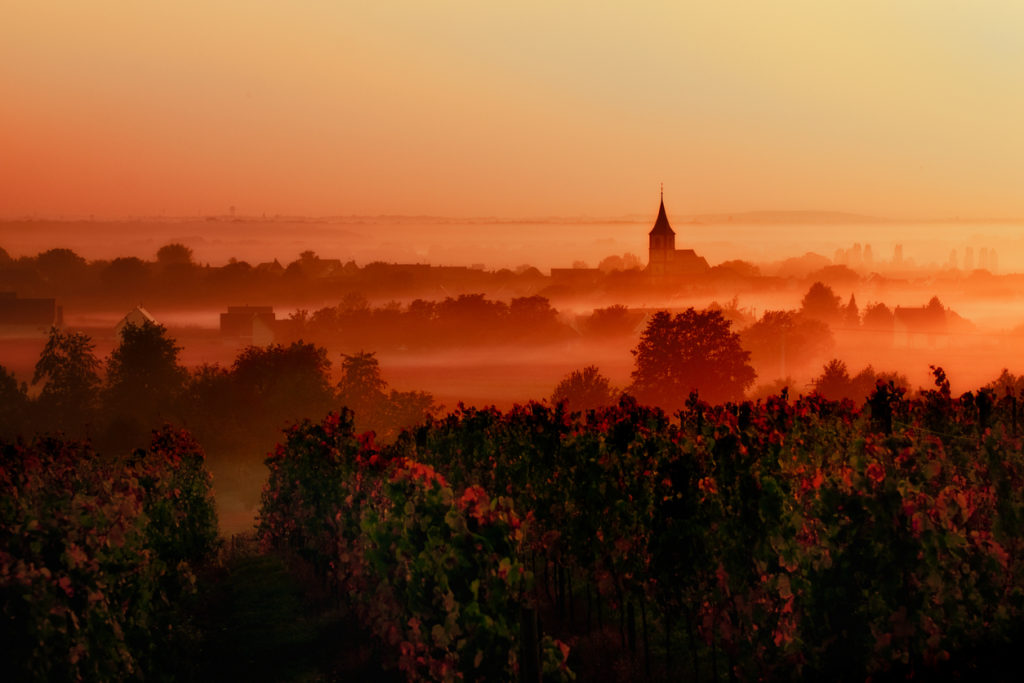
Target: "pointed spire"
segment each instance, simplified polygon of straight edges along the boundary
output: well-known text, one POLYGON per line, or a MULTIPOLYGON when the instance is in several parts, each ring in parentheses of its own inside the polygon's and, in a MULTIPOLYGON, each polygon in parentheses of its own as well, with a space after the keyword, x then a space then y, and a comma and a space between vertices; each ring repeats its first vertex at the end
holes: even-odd
POLYGON ((649 234, 654 235, 662 234, 675 236, 675 234, 670 225, 667 216, 664 205, 663 196, 663 184, 662 182, 659 211, 655 224, 649 234))

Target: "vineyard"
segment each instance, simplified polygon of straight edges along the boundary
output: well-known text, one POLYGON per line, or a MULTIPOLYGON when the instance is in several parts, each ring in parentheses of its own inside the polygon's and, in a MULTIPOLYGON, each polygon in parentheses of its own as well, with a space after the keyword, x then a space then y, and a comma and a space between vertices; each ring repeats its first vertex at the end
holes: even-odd
MULTIPOLYGON (((1024 467, 1016 396, 997 397, 987 390, 954 398, 940 369, 933 389, 908 398, 894 385, 880 383, 864 407, 813 397, 711 406, 694 396, 673 416, 624 397, 617 405, 580 414, 536 402, 508 411, 464 408, 406 431, 387 447, 356 431, 350 410, 294 425, 267 460, 269 475, 257 524, 263 552, 304 566, 373 637, 382 657, 410 680, 853 680, 903 678, 1001 678, 1021 637, 1024 612, 1024 467)), ((0 626, 6 670, 19 680, 120 680, 174 678, 198 637, 188 617, 198 567, 213 560, 217 534, 209 480, 198 445, 187 433, 164 427, 148 448, 120 458, 99 455, 83 444, 51 438, 4 446, 0 479, 0 626)))
POLYGON ((622 656, 634 663, 620 677, 668 680, 831 679, 999 675, 1020 638, 1024 591, 1021 537, 1024 469, 1014 396, 998 400, 988 391, 953 398, 939 369, 935 388, 909 400, 893 385, 880 384, 864 408, 814 397, 718 406, 703 404, 695 395, 675 417, 624 399, 618 406, 578 415, 537 403, 506 412, 465 408, 403 434, 393 446, 378 449, 368 435, 355 435, 348 412, 294 427, 268 461, 271 472, 262 507, 261 534, 268 546, 295 550, 356 605, 365 625, 395 652, 399 665, 411 680, 522 680, 613 677, 615 672, 594 670, 575 646, 610 631, 622 656), (536 614, 551 636, 536 633, 536 614))
POLYGON ((209 558, 215 546, 217 531, 209 480, 198 445, 185 433, 168 428, 155 433, 149 449, 118 460, 97 455, 87 445, 50 438, 27 445, 0 444, 0 633, 6 680, 94 680, 159 679, 157 672, 171 673, 177 670, 179 657, 195 638, 182 611, 195 591, 195 567, 209 558))

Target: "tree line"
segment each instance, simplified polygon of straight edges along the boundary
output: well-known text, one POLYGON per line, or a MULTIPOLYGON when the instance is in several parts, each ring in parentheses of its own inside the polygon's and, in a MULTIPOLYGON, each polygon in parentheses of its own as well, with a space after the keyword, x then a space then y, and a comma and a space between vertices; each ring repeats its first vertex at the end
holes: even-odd
POLYGON ((188 371, 179 362, 180 347, 163 326, 148 321, 140 325, 129 324, 123 330, 119 344, 104 361, 97 357, 92 339, 86 333, 53 328, 35 366, 31 384, 40 386, 38 394, 30 397, 29 386, 0 365, 0 403, 6 407, 0 415, 0 438, 14 439, 37 433, 62 433, 71 438, 89 438, 102 450, 125 450, 146 444, 152 429, 166 422, 186 427, 210 450, 226 449, 235 451, 253 444, 264 449, 287 423, 320 416, 342 404, 357 410, 360 429, 376 431, 384 440, 405 425, 414 423, 436 407, 431 393, 389 389, 374 353, 361 352, 340 357, 340 381, 333 383, 327 349, 303 341, 243 349, 231 365, 205 364, 188 371))
POLYGON ((221 267, 197 262, 191 249, 179 242, 161 246, 152 260, 129 256, 106 259, 88 260, 69 248, 53 248, 32 256, 13 257, 0 247, 0 290, 12 290, 25 297, 53 297, 83 305, 133 305, 139 301, 185 304, 223 305, 224 300, 255 297, 270 305, 300 302, 321 302, 346 292, 359 291, 375 297, 407 296, 426 291, 456 291, 503 290, 517 292, 535 292, 547 286, 549 279, 534 267, 524 266, 515 271, 503 269, 492 272, 470 268, 372 262, 359 267, 355 262, 321 258, 313 251, 302 252, 297 259, 283 264, 278 261, 254 264, 233 258, 221 267))

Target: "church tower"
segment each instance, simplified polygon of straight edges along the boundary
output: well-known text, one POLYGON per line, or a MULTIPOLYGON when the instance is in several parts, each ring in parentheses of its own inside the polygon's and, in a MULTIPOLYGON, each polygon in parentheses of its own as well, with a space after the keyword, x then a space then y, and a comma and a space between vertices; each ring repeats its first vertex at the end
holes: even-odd
POLYGON ((649 255, 648 272, 654 275, 662 275, 671 270, 671 264, 675 251, 675 233, 668 222, 663 200, 663 191, 662 189, 659 211, 655 224, 649 233, 649 255))

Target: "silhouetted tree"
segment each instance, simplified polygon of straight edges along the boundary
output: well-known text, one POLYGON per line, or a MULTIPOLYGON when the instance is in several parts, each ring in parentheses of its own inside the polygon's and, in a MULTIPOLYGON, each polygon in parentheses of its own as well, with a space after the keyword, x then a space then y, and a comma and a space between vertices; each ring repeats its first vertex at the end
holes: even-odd
POLYGON ((881 331, 892 332, 894 325, 894 315, 892 310, 887 307, 884 303, 876 303, 867 305, 863 315, 862 322, 864 328, 874 331, 881 331))
POLYGON ((45 277, 54 276, 84 269, 87 265, 86 260, 71 249, 63 248, 54 248, 40 253, 36 258, 36 266, 45 277))
POLYGON ((624 269, 624 263, 622 257, 617 255, 613 255, 604 258, 598 263, 598 269, 606 273, 624 269))
POLYGON ((428 392, 418 391, 401 391, 391 390, 388 396, 385 414, 381 424, 375 431, 382 442, 387 442, 393 439, 400 429, 414 426, 423 422, 430 414, 440 408, 435 404, 433 395, 428 392))
POLYGON ((591 365, 579 370, 575 370, 561 380, 554 390, 551 399, 552 405, 564 401, 570 411, 583 411, 611 405, 615 402, 615 395, 608 378, 604 377, 596 366, 591 365))
POLYGON ((18 436, 29 437, 29 401, 27 393, 27 385, 23 382, 19 383, 13 373, 9 372, 4 366, 0 365, 0 420, 0 440, 4 439, 13 441, 18 436))
POLYGON ((838 359, 833 359, 824 366, 822 374, 813 381, 814 389, 821 395, 831 400, 839 400, 849 396, 851 392, 851 380, 846 363, 838 359))
POLYGON ((833 359, 823 367, 823 374, 813 380, 813 385, 818 393, 831 400, 839 400, 847 398, 859 403, 868 398, 875 391, 879 381, 887 384, 891 382, 894 387, 905 389, 910 385, 905 376, 894 372, 876 372, 870 364, 854 376, 850 376, 847 366, 844 362, 837 359, 833 359))
POLYGON ((112 352, 107 365, 107 384, 103 396, 107 416, 111 418, 114 431, 124 432, 117 438, 119 446, 141 446, 148 440, 150 431, 175 414, 188 373, 178 362, 178 355, 181 349, 172 338, 168 337, 165 326, 147 320, 140 325, 130 323, 122 329, 120 343, 112 352))
POLYGON ((382 378, 378 361, 373 352, 361 352, 351 355, 343 354, 342 375, 337 386, 337 398, 339 403, 353 410, 358 425, 366 425, 378 419, 385 407, 387 383, 382 378))
POLYGON ((421 423, 436 407, 431 393, 414 391, 403 392, 394 390, 387 393, 387 382, 382 378, 378 360, 373 352, 360 352, 352 355, 343 354, 342 377, 338 384, 338 401, 355 412, 355 422, 357 431, 374 431, 383 442, 393 439, 399 429, 421 423))
POLYGON ((584 321, 584 328, 587 333, 597 336, 611 336, 632 334, 639 322, 640 314, 633 314, 625 305, 614 305, 609 307, 594 309, 593 313, 584 321))
POLYGON ((785 376, 819 361, 833 350, 835 344, 833 334, 828 325, 817 319, 805 317, 793 311, 766 311, 760 319, 741 333, 743 347, 749 350, 755 367, 785 376))
POLYGON ((559 329, 558 312, 551 305, 546 297, 536 296, 513 298, 509 303, 508 322, 512 330, 516 331, 518 336, 534 337, 549 336, 559 329))
POLYGON ((190 432, 196 436, 208 451, 222 451, 233 446, 244 448, 249 446, 239 427, 245 418, 236 397, 237 392, 231 371, 217 364, 203 364, 191 370, 185 382, 181 406, 183 420, 190 432))
POLYGON ((698 312, 693 307, 673 317, 664 310, 654 314, 643 333, 638 347, 632 351, 636 361, 636 368, 632 373, 633 383, 629 390, 639 401, 675 409, 682 406, 691 392, 697 390, 703 400, 713 403, 742 399, 743 393, 754 381, 756 374, 749 364, 750 353, 741 348, 739 337, 720 311, 712 310, 698 312))
POLYGON ((749 398, 754 401, 780 396, 785 392, 788 396, 793 389, 800 386, 793 377, 787 376, 788 377, 778 378, 767 383, 755 386, 748 394, 749 398))
POLYGON ((910 382, 908 378, 905 374, 894 371, 888 371, 874 372, 869 364, 868 370, 872 370, 874 383, 876 386, 878 382, 889 383, 891 382, 894 387, 901 389, 905 392, 910 390, 910 382))
POLYGON ((158 263, 162 266, 188 266, 192 264, 193 252, 191 248, 179 243, 170 243, 159 248, 156 255, 158 263))
POLYGON ((88 274, 88 265, 85 259, 70 249, 64 248, 55 248, 40 253, 36 258, 36 270, 45 282, 50 286, 50 290, 57 293, 71 291, 79 288, 86 279, 88 274))
POLYGON ((598 269, 606 273, 610 273, 616 271, 622 271, 634 269, 643 267, 640 260, 634 253, 626 253, 620 256, 616 255, 608 256, 599 262, 598 269))
POLYGON ((843 312, 843 322, 844 326, 850 329, 856 329, 860 327, 860 318, 859 309, 855 300, 855 296, 851 294, 849 301, 843 312))
POLYGON ((286 346, 276 344, 265 347, 249 346, 239 354, 232 367, 231 374, 237 403, 247 420, 275 431, 288 422, 308 418, 315 419, 329 411, 335 403, 329 380, 330 365, 325 348, 299 341, 286 346))
POLYGON ((1024 376, 1016 375, 1009 372, 1007 368, 1003 368, 1000 374, 997 378, 985 385, 985 388, 993 390, 997 399, 1009 393, 1019 397, 1024 396, 1024 376))
POLYGON ((754 323, 755 319, 748 309, 740 308, 738 296, 734 296, 723 304, 713 300, 705 309, 709 311, 714 310, 720 311, 724 319, 737 328, 754 323))
POLYGON ((140 294, 144 291, 150 276, 149 266, 139 258, 133 257, 123 257, 115 259, 105 266, 100 273, 100 281, 104 288, 109 292, 129 299, 133 297, 137 300, 140 294))
POLYGON ((730 260, 721 263, 713 267, 712 271, 724 275, 729 275, 740 278, 756 278, 762 275, 760 268, 756 265, 747 261, 741 260, 730 260))
POLYGON ((804 315, 831 323, 836 322, 841 316, 840 299, 829 286, 819 281, 813 284, 802 299, 800 312, 804 315))
POLYGON ((41 424, 71 434, 81 433, 83 427, 91 423, 95 416, 97 390, 100 384, 99 372, 100 364, 94 353, 95 346, 90 337, 83 332, 63 332, 54 327, 35 367, 32 384, 45 382, 36 403, 41 413, 41 424))
POLYGON ((370 307, 368 299, 362 292, 356 291, 351 291, 345 293, 342 297, 337 307, 338 311, 344 313, 364 312, 369 311, 370 307))

